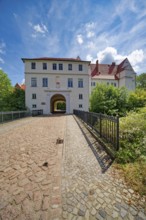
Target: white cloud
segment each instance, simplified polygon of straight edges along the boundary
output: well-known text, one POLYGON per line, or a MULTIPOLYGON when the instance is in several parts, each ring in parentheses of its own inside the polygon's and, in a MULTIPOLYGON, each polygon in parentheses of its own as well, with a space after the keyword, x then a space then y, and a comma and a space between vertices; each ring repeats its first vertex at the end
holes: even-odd
POLYGON ((92 31, 89 31, 87 34, 87 38, 90 38, 94 36, 96 34, 92 31))
MULTIPOLYGON (((0 45, 0 54, 4 54, 5 52, 5 50, 4 50, 6 46, 4 42, 1 42, 0 45)), ((0 57, 0 63, 4 64, 4 62, 3 58, 0 57)))
POLYGON ((99 63, 103 63, 108 64, 112 63, 114 61, 118 64, 124 60, 127 57, 133 67, 135 71, 139 71, 139 67, 140 68, 138 64, 143 62, 144 60, 144 51, 142 49, 133 51, 129 54, 125 54, 123 55, 118 53, 116 48, 112 47, 108 47, 103 50, 102 50, 97 53, 97 57, 95 57, 93 58, 91 54, 88 54, 86 58, 89 60, 90 60, 95 63, 98 58, 99 62, 99 63))
POLYGON ((3 65, 4 61, 1 57, 0 59, 0 63, 2 63, 3 65))
POLYGON ((21 83, 21 84, 25 84, 25 80, 24 77, 21 83))
POLYGON ((35 32, 39 33, 43 33, 43 34, 47 32, 48 31, 46 26, 42 24, 41 25, 39 24, 35 25, 34 24, 33 28, 35 32))
POLYGON ((137 63, 139 63, 143 62, 144 58, 144 53, 142 49, 138 50, 136 50, 132 52, 132 53, 128 55, 128 58, 132 65, 136 66, 137 63))
POLYGON ((85 28, 87 32, 90 30, 94 29, 96 25, 96 23, 94 22, 90 22, 85 24, 85 28))
POLYGON ((0 53, 3 54, 4 53, 4 49, 6 45, 5 44, 3 41, 1 44, 0 42, 0 53))
POLYGON ((78 34, 77 37, 77 41, 79 44, 83 44, 84 40, 83 42, 83 38, 81 34, 78 34))

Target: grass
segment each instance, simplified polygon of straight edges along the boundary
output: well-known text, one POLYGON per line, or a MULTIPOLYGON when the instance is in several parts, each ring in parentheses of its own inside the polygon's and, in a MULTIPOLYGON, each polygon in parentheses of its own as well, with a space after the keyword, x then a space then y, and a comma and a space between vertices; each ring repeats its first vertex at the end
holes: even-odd
POLYGON ((124 174, 125 179, 127 183, 133 190, 137 192, 141 195, 146 195, 146 162, 136 161, 138 162, 123 164, 115 164, 115 168, 122 170, 124 174))

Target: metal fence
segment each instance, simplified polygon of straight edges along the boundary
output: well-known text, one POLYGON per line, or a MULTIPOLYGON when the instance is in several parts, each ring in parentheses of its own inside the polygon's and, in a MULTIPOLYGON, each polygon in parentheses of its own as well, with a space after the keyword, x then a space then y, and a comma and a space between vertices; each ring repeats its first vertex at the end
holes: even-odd
POLYGON ((30 116, 30 112, 28 111, 13 111, 9 112, 0 112, 0 123, 4 123, 5 122, 14 120, 25 117, 30 116))
POLYGON ((90 127, 96 132, 97 132, 100 137, 104 142, 109 143, 112 148, 112 149, 117 151, 119 148, 119 117, 115 117, 102 114, 89 112, 82 111, 78 110, 74 110, 74 114, 81 119, 90 127))
POLYGON ((41 109, 37 110, 32 110, 32 116, 44 115, 43 114, 43 110, 41 109))

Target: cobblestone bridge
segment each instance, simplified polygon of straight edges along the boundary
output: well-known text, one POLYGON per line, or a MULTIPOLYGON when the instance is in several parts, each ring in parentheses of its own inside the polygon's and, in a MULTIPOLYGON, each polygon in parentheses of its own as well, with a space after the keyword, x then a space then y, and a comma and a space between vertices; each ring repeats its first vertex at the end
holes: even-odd
POLYGON ((146 201, 127 186, 120 173, 111 166, 111 160, 104 150, 90 134, 82 124, 71 115, 67 116, 62 116, 45 117, 31 118, 27 118, 0 125, 0 219, 3 220, 61 220, 65 219, 70 220, 93 220, 97 219, 102 220, 122 219, 129 220, 142 220, 146 219, 146 201), (60 143, 63 138, 64 142, 60 143))

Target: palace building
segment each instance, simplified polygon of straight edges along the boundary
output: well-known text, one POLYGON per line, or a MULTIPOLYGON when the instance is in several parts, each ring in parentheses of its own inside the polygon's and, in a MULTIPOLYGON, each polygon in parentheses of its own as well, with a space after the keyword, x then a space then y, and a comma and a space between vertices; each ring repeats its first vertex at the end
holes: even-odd
POLYGON ((77 109, 87 111, 89 110, 89 98, 93 88, 95 87, 97 83, 104 83, 108 85, 112 85, 118 87, 124 86, 131 90, 135 90, 135 82, 136 74, 127 58, 117 66, 114 62, 111 64, 99 64, 98 61, 94 65, 89 61, 81 60, 80 57, 74 58, 53 58, 45 57, 43 58, 21 58, 25 66, 25 94, 26 106, 31 110, 43 110, 43 114, 49 114, 59 112, 73 113, 73 109, 77 109), (59 106, 63 106, 60 110, 59 106))

